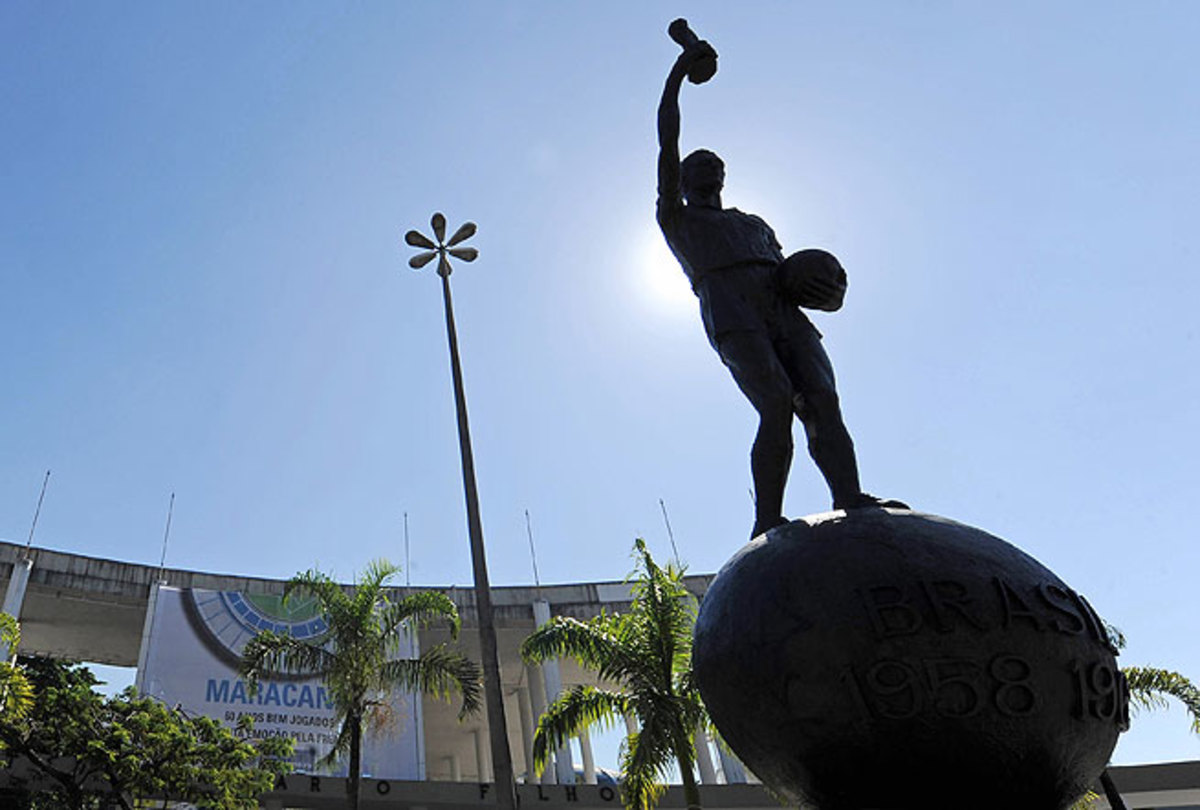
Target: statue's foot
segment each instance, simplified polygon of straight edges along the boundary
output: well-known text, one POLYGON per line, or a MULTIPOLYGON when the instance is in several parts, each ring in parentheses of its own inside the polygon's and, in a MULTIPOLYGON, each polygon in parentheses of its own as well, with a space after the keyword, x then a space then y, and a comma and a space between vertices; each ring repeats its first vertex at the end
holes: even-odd
POLYGON ((767 532, 771 529, 789 523, 788 519, 780 515, 767 519, 761 518, 756 521, 750 537, 752 540, 756 537, 767 532))
POLYGON ((833 505, 834 509, 849 510, 867 508, 880 508, 911 509, 906 503, 893 499, 885 499, 861 492, 851 498, 843 500, 835 500, 833 505))

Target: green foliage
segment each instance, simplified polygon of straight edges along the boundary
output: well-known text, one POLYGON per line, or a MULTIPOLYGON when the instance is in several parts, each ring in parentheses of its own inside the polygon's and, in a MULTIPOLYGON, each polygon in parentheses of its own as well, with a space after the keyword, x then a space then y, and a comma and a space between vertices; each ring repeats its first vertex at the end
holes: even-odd
MULTIPOLYGON (((32 687, 22 668, 12 664, 6 656, 5 660, 0 660, 0 716, 11 722, 21 719, 29 712, 33 704, 34 695, 32 687)), ((0 613, 0 649, 15 651, 20 643, 20 632, 18 623, 10 614, 0 613)))
MULTIPOLYGON (((1185 675, 1158 667, 1123 667, 1122 672, 1128 684, 1131 704, 1134 710, 1151 710, 1169 707, 1167 697, 1174 697, 1182 703, 1190 716, 1192 732, 1200 734, 1200 691, 1185 675)), ((1115 652, 1125 648, 1126 638, 1119 628, 1105 622, 1106 631, 1115 652)))
MULTIPOLYGON (((1183 704, 1191 719, 1191 732, 1200 734, 1200 691, 1188 678, 1177 672, 1159 668, 1131 666, 1121 670, 1128 684, 1130 701, 1134 711, 1167 708, 1169 704, 1167 697, 1174 697, 1183 704)), ((1110 645, 1115 652, 1125 648, 1126 638, 1119 628, 1104 621, 1110 645)), ((1100 798, 1090 791, 1072 806, 1069 810, 1091 810, 1100 798)))
POLYGON ((612 726, 631 713, 639 720, 639 731, 629 736, 623 747, 620 766, 624 780, 624 803, 630 810, 648 810, 656 804, 664 789, 663 782, 673 761, 679 765, 689 806, 700 806, 693 772, 695 731, 707 718, 691 674, 691 647, 697 600, 684 588, 682 568, 658 566, 640 538, 635 543, 636 570, 630 575, 633 599, 626 614, 602 614, 585 622, 566 617, 556 617, 529 636, 522 645, 522 657, 533 664, 568 656, 617 689, 579 686, 556 698, 539 720, 534 742, 534 767, 544 770, 551 751, 566 743, 570 737, 593 725, 612 726))
POLYGON ((1070 806, 1069 810, 1096 810, 1101 796, 1095 792, 1090 790, 1079 798, 1070 806))
POLYGON ((258 807, 258 796, 272 789, 277 776, 287 772, 292 741, 276 737, 254 742, 243 738, 250 728, 243 726, 236 734, 208 717, 191 717, 152 698, 140 697, 131 689, 116 697, 105 697, 93 689, 99 683, 87 668, 38 658, 20 661, 38 696, 28 715, 20 719, 5 715, 0 722, 0 744, 11 758, 23 758, 46 780, 51 807, 90 808, 106 795, 123 808, 132 808, 139 800, 161 796, 202 805, 213 810, 247 810, 258 807))
POLYGON ((1187 678, 1179 673, 1163 669, 1147 667, 1126 667, 1122 669, 1129 686, 1131 703, 1135 709, 1150 709, 1165 708, 1168 704, 1167 697, 1174 697, 1182 703, 1191 717, 1191 730, 1195 733, 1200 733, 1200 690, 1187 678))
POLYGON ((478 712, 481 706, 480 668, 460 653, 441 644, 422 651, 417 659, 398 659, 406 627, 414 630, 439 620, 447 622, 455 639, 461 624, 455 604, 441 592, 419 592, 393 602, 384 585, 400 569, 385 561, 373 561, 349 592, 324 573, 312 570, 294 576, 284 588, 284 606, 293 598, 314 598, 329 626, 328 634, 312 642, 270 632, 261 632, 244 647, 241 671, 253 692, 262 680, 274 674, 304 674, 322 677, 333 704, 339 726, 337 741, 325 762, 349 755, 349 784, 352 806, 357 807, 363 730, 388 722, 393 690, 416 691, 447 699, 455 692, 461 696, 460 718, 478 712))

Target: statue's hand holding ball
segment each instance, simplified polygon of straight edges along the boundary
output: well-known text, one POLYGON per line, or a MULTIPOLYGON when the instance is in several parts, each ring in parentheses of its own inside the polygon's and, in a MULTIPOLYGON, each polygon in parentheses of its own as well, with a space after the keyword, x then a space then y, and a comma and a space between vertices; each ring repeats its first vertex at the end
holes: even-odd
POLYGON ((685 50, 679 59, 686 64, 688 79, 694 84, 702 84, 712 78, 717 69, 717 52, 707 41, 701 40, 690 28, 685 18, 678 18, 671 23, 668 29, 669 36, 685 50))
POLYGON ((789 305, 831 312, 839 310, 843 304, 848 282, 846 272, 834 255, 826 251, 814 248, 799 251, 786 258, 776 269, 776 285, 778 293, 789 305))

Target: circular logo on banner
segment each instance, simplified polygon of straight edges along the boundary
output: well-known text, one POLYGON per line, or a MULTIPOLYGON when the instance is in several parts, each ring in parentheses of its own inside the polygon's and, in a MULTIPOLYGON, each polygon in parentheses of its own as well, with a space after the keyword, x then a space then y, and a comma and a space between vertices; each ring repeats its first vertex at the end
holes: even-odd
POLYGON ((329 628, 325 618, 318 611, 317 601, 313 598, 292 598, 285 604, 279 595, 244 594, 240 592, 187 589, 184 603, 188 617, 207 647, 215 654, 235 666, 240 662, 243 649, 248 641, 260 632, 267 631, 305 641, 316 641, 325 635, 329 628))

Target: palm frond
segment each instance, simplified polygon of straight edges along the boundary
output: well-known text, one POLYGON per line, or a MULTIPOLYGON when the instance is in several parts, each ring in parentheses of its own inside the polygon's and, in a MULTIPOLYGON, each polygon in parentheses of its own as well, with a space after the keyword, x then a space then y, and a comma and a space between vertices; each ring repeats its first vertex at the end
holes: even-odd
POLYGON ((696 683, 694 671, 690 666, 678 674, 676 681, 676 693, 694 702, 703 710, 703 703, 698 684, 696 683))
MULTIPOLYGON (((369 627, 374 597, 357 584, 351 594, 325 573, 312 569, 293 576, 285 585, 283 594, 285 603, 295 596, 306 596, 316 599, 319 611, 330 626, 325 639, 337 639, 336 645, 345 648, 358 647, 369 633, 369 627)), ((377 563, 377 572, 381 571, 377 563)))
POLYGON ((481 674, 479 666, 465 656, 442 645, 438 645, 422 652, 419 658, 391 660, 384 664, 380 673, 380 683, 411 691, 417 691, 447 700, 455 693, 461 695, 462 703, 459 713, 460 719, 479 712, 482 707, 481 688, 481 674))
POLYGON ((556 616, 533 632, 522 644, 521 655, 526 662, 539 663, 558 658, 572 658, 584 667, 595 671, 602 679, 619 681, 628 670, 645 666, 645 658, 631 653, 624 641, 628 641, 628 634, 622 632, 623 617, 602 614, 586 622, 569 617, 556 616))
POLYGON ((325 675, 337 665, 337 656, 322 647, 269 631, 263 631, 251 639, 244 647, 239 670, 252 690, 256 689, 259 681, 275 674, 302 674, 325 675))
POLYGON ((356 586, 360 588, 377 589, 383 586, 387 580, 401 571, 400 566, 380 557, 369 562, 357 581, 356 586))
POLYGON ((457 638, 461 627, 461 620, 456 606, 450 598, 441 592, 423 591, 409 595, 397 602, 390 603, 381 611, 380 622, 385 634, 393 632, 406 622, 410 622, 416 627, 423 628, 432 623, 443 620, 448 623, 452 638, 457 638))
POLYGON ((554 700, 539 719, 533 742, 533 767, 540 773, 548 762, 551 751, 565 745, 571 737, 594 725, 599 725, 605 728, 611 727, 621 720, 629 707, 627 697, 620 693, 603 690, 592 686, 577 685, 554 700))
POLYGON ((329 575, 315 569, 310 569, 294 576, 283 585, 283 601, 285 605, 293 595, 310 596, 318 600, 324 611, 338 603, 347 600, 346 592, 342 591, 342 586, 331 580, 329 575))
POLYGON ((361 618, 375 615, 380 608, 389 605, 390 601, 384 588, 386 581, 400 570, 399 567, 383 559, 375 559, 368 563, 367 567, 356 580, 351 601, 355 614, 361 618))
POLYGON ((1179 673, 1163 669, 1146 667, 1128 667, 1121 669, 1128 683, 1130 692, 1130 699, 1136 708, 1145 709, 1163 708, 1168 705, 1166 697, 1173 697, 1183 703, 1191 718, 1191 730, 1195 733, 1200 733, 1200 690, 1187 678, 1179 673))
POLYGON ((648 623, 652 638, 659 646, 659 653, 669 660, 677 656, 690 657, 691 632, 696 616, 696 600, 683 584, 683 569, 668 565, 664 570, 654 560, 640 537, 635 544, 640 560, 639 570, 635 571, 633 612, 648 623))
POLYGON ((662 723, 651 722, 629 738, 621 759, 621 771, 624 777, 624 797, 625 807, 631 810, 649 810, 654 807, 665 789, 663 781, 675 756, 671 743, 671 735, 662 723))

